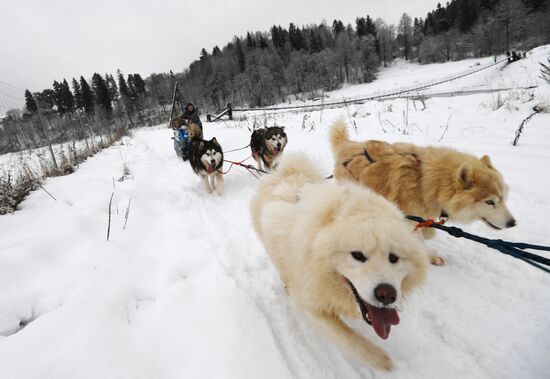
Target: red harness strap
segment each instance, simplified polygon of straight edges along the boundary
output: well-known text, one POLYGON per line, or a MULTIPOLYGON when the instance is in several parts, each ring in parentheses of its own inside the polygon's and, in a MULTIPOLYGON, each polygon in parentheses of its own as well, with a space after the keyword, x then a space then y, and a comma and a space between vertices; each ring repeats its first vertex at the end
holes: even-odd
POLYGON ((435 219, 428 219, 423 222, 419 222, 415 227, 415 231, 421 228, 426 227, 431 227, 433 224, 437 224, 442 225, 445 223, 445 219, 441 219, 438 221, 433 220, 435 219))
MULTIPOLYGON (((244 166, 243 163, 244 162, 249 159, 253 157, 251 156, 248 157, 240 161, 223 160, 226 162, 230 163, 230 166, 227 171, 223 172, 224 171, 219 171, 220 173, 224 175, 228 173, 232 168, 234 165, 243 166, 244 166)), ((256 177, 250 170, 248 170, 252 175, 256 177)))

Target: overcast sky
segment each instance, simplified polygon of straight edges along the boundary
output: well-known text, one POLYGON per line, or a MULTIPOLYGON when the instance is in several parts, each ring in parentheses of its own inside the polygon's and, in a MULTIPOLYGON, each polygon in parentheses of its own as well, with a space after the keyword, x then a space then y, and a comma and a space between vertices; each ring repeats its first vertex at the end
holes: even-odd
POLYGON ((275 0, 271 1, 251 0, 222 1, 218 0, 154 0, 0 0, 0 81, 36 91, 52 86, 53 80, 69 79, 83 75, 88 79, 94 72, 114 74, 119 67, 125 74, 139 73, 144 77, 155 72, 181 71, 199 56, 200 50, 204 47, 210 52, 215 45, 224 46, 235 35, 242 35, 249 31, 268 31, 273 24, 287 27, 290 22, 301 25, 326 21, 330 26, 333 19, 341 19, 345 24, 354 23, 356 17, 369 15, 374 18, 380 17, 389 23, 397 23, 402 13, 406 12, 412 17, 425 17, 426 13, 437 5, 438 0, 388 0, 384 1, 322 0, 275 0))

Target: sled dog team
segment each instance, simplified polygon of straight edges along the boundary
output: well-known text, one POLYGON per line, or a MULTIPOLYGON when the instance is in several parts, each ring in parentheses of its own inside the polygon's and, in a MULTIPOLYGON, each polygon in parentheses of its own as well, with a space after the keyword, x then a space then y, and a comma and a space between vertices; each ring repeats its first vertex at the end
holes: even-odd
MULTIPOLYGON (((414 224, 405 220, 404 214, 413 214, 428 219, 444 216, 453 221, 465 223, 479 220, 496 230, 515 226, 516 222, 505 203, 508 188, 487 155, 479 158, 447 148, 423 147, 402 143, 391 144, 373 140, 361 142, 350 140, 345 123, 337 120, 330 129, 330 141, 335 160, 334 180, 326 180, 306 157, 299 155, 280 157, 288 140, 283 128, 274 127, 256 130, 252 133, 250 147, 259 169, 273 170, 273 174, 263 176, 251 204, 253 226, 278 272, 289 295, 311 324, 348 353, 379 369, 390 370, 393 366, 392 360, 384 350, 349 327, 343 320, 361 318, 370 325, 381 339, 388 338, 392 326, 399 324, 398 309, 407 295, 424 281, 429 262, 439 265, 444 263, 440 257, 431 255, 423 240, 434 236, 431 227, 414 233, 414 224)), ((223 177, 220 172, 223 162, 223 152, 216 140, 204 141, 201 134, 192 144, 190 163, 194 171, 201 177, 208 192, 223 190, 223 177), (213 183, 208 185, 208 177, 216 178, 213 183)))
MULTIPOLYGON (((185 117, 185 113, 180 117, 174 118, 171 125, 174 132, 174 147, 178 155, 185 161, 189 160, 192 169, 200 178, 207 193, 215 193, 221 196, 224 188, 223 171, 224 154, 221 146, 215 137, 210 140, 203 140, 202 125, 195 120, 185 117)), ((281 155, 287 143, 287 136, 283 127, 274 126, 254 130, 251 135, 250 146, 252 157, 256 162, 259 170, 270 171, 275 168, 278 159, 281 155)), ((186 110, 193 106, 190 102, 186 110)))

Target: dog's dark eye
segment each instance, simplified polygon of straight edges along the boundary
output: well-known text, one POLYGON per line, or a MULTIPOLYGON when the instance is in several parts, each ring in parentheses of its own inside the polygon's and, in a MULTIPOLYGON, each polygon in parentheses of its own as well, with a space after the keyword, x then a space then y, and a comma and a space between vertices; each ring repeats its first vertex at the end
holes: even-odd
POLYGON ((393 253, 390 253, 389 256, 389 262, 393 264, 397 263, 399 261, 399 257, 393 253))
POLYGON ((353 251, 349 254, 351 254, 353 258, 361 262, 365 262, 367 259, 367 257, 360 251, 353 251))
POLYGON ((489 205, 494 206, 495 204, 493 200, 486 200, 485 203, 489 205))

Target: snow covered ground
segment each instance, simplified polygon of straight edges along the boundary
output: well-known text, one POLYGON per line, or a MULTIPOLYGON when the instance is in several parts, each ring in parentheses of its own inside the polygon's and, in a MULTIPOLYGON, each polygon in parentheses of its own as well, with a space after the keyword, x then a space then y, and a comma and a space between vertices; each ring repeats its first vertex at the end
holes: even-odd
MULTIPOLYGON (((548 378, 550 374, 550 276, 526 264, 469 241, 439 234, 427 243, 446 259, 447 266, 430 268, 427 283, 404 305, 400 322, 386 342, 379 339, 370 327, 359 321, 353 326, 385 349, 398 365, 393 373, 381 373, 346 356, 308 325, 287 297, 278 275, 251 228, 248 207, 258 181, 242 168, 234 167, 225 177, 225 195, 207 196, 189 166, 175 158, 168 128, 156 127, 137 131, 133 139, 109 148, 86 161, 75 174, 48 179, 43 186, 57 198, 56 202, 43 191, 33 192, 13 215, 0 216, 0 378, 416 378, 548 378), (113 193, 111 236, 106 242, 109 197, 113 193), (132 177, 119 183, 125 162, 132 177), (124 215, 131 199, 126 229, 124 215)), ((508 204, 519 226, 498 233, 479 223, 466 226, 467 231, 490 237, 549 245, 550 181, 547 174, 550 163, 550 114, 536 114, 526 127, 517 147, 511 145, 517 127, 537 102, 550 100, 550 86, 534 90, 503 93, 504 105, 495 110, 498 99, 490 94, 428 99, 426 104, 404 100, 376 102, 321 111, 236 114, 241 120, 204 125, 206 138, 216 136, 226 150, 248 145, 252 125, 286 125, 289 138, 288 152, 305 151, 330 175, 333 162, 326 135, 331 122, 339 116, 356 125, 357 133, 350 127, 352 138, 400 141, 453 147, 476 155, 489 154, 510 187, 508 204)), ((329 94, 332 99, 375 91, 395 83, 405 85, 468 70, 474 60, 440 65, 417 66, 403 63, 380 73, 381 80, 329 94)), ((550 54, 549 46, 534 50, 530 58, 502 69, 492 69, 453 84, 458 88, 466 86, 500 85, 514 86, 519 79, 539 83, 537 61, 550 54)), ((249 156, 247 150, 227 154, 225 158, 238 161, 249 156)))

